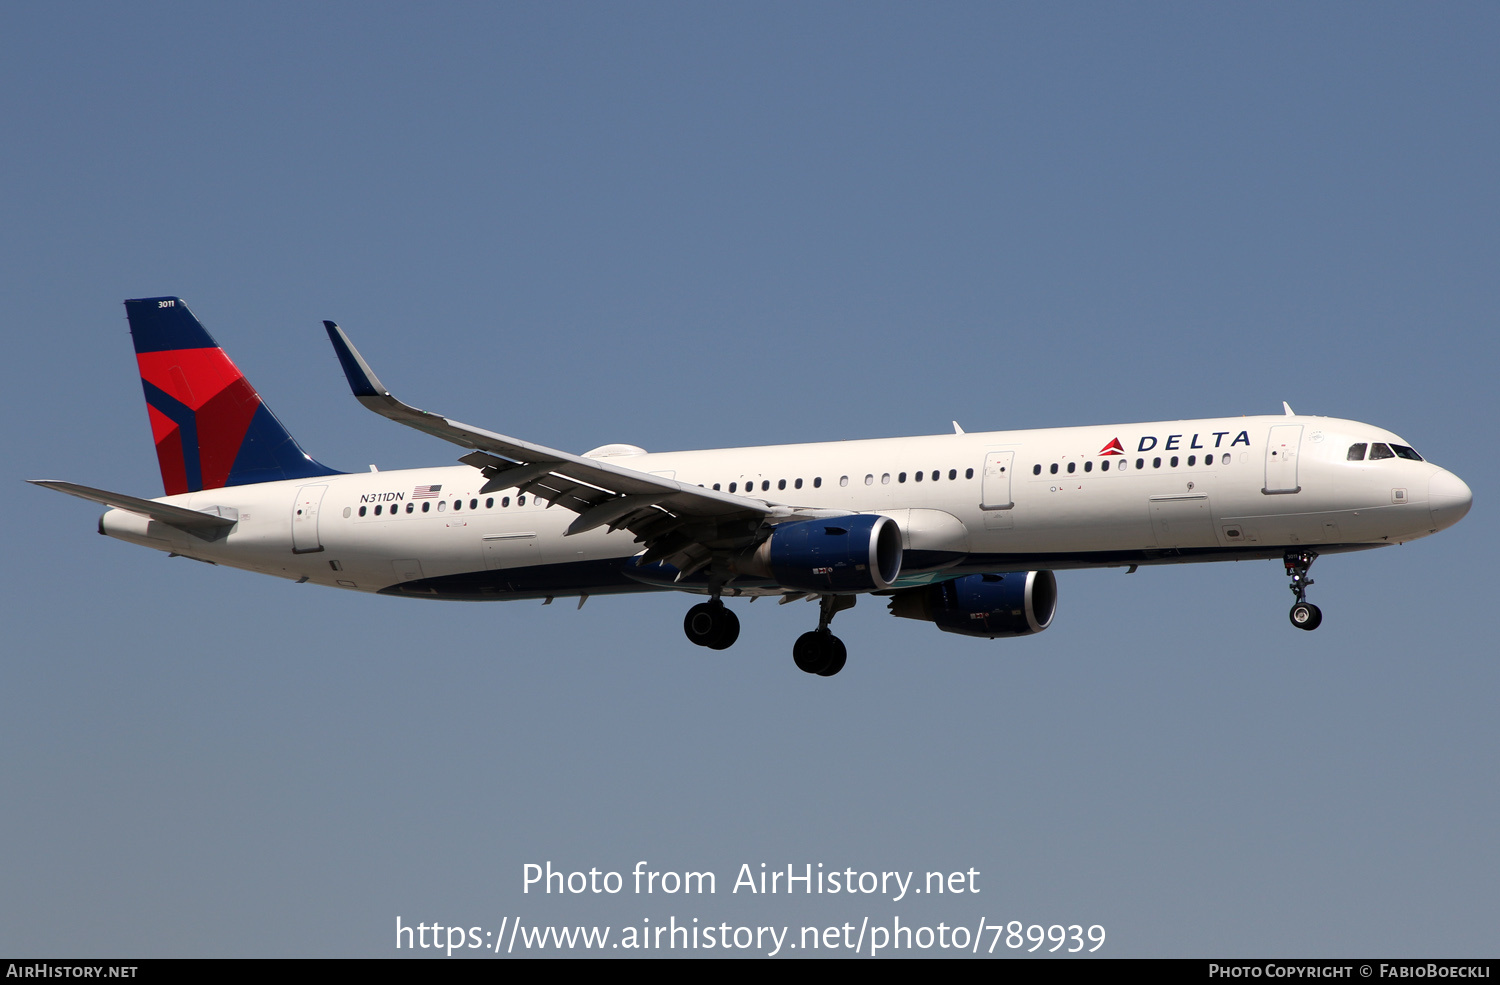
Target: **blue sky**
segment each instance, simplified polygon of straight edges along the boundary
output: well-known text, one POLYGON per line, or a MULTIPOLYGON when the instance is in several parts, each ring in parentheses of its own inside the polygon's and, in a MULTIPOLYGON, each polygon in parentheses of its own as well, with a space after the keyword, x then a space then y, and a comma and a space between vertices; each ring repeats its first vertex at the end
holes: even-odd
POLYGON ((0 953, 54 955, 392 955, 394 917, 443 923, 704 921, 818 923, 881 919, 1103 924, 1109 955, 1494 955, 1499 807, 1492 600, 1497 271, 1497 11, 1492 5, 830 5, 32 5, 8 9, 0 35, 0 274, 12 356, 1 365, 9 478, 0 710, 0 953), (812 681, 792 668, 789 644, 816 620, 811 606, 739 606, 745 630, 734 649, 706 656, 681 638, 687 596, 604 597, 574 606, 434 604, 340 594, 169 559, 94 535, 94 510, 19 481, 58 477, 147 496, 161 491, 120 300, 182 295, 313 456, 342 469, 447 464, 452 448, 369 415, 350 398, 318 321, 337 319, 399 396, 469 422, 565 449, 625 440, 658 450, 973 430, 1300 411, 1390 427, 1475 489, 1471 517, 1432 540, 1320 561, 1313 571, 1324 627, 1296 634, 1277 562, 1061 574, 1058 621, 1036 639, 971 642, 860 604, 836 623, 852 654, 838 679, 812 681), (523 896, 521 865, 550 859, 560 867, 709 869, 728 879, 742 862, 884 869, 980 869, 984 893, 938 901, 523 896))

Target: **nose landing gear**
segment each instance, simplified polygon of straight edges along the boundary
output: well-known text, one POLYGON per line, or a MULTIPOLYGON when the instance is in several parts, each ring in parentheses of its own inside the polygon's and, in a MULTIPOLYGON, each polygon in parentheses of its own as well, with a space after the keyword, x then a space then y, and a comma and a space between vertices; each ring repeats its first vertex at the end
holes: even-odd
POLYGON ((717 650, 726 649, 734 644, 740 632, 740 623, 734 612, 728 609, 720 599, 714 598, 709 602, 701 603, 690 608, 684 619, 684 630, 687 637, 694 644, 717 650))
POLYGON ((1298 628, 1309 631, 1316 629, 1321 624, 1322 614, 1320 608, 1306 601, 1306 589, 1315 582, 1307 577, 1309 568, 1317 557, 1316 552, 1289 552, 1284 555, 1284 563, 1287 574, 1291 579, 1290 588, 1297 598, 1290 611, 1289 617, 1292 624, 1298 628))
POLYGON ((823 595, 820 599, 820 616, 818 629, 801 635, 794 644, 793 657, 798 668, 808 673, 830 678, 844 668, 847 657, 847 649, 840 639, 830 632, 829 624, 836 613, 855 604, 856 595, 823 595))

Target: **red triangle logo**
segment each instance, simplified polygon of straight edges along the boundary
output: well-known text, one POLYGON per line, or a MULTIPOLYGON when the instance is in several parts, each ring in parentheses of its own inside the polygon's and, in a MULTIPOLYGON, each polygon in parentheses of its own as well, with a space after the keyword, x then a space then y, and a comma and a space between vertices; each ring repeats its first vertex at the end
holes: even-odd
POLYGON ((1117 437, 1111 440, 1098 454, 1103 456, 1124 455, 1123 449, 1117 437))

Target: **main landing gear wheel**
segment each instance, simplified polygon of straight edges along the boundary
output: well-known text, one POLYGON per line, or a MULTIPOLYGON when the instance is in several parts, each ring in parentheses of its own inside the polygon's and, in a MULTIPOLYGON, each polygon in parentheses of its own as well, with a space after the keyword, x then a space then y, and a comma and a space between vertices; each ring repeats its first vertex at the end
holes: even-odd
POLYGON ((1321 610, 1314 604, 1303 602, 1298 602, 1291 608, 1289 616, 1292 624, 1300 629, 1311 631, 1315 629, 1320 625, 1322 618, 1321 610))
POLYGON ((839 673, 845 666, 847 659, 847 649, 841 640, 830 633, 827 638, 832 650, 832 655, 827 665, 817 672, 819 676, 831 677, 839 673))
POLYGON ((798 668, 808 673, 830 678, 842 670, 847 660, 847 649, 840 639, 830 632, 829 624, 836 613, 855 604, 856 597, 852 595, 823 595, 820 599, 820 615, 818 629, 801 635, 794 644, 793 657, 798 668))
POLYGON ((826 677, 835 676, 844 666, 847 659, 847 649, 840 639, 825 628, 802 634, 795 643, 793 650, 794 663, 804 672, 826 677))
POLYGON ((1302 630, 1310 631, 1318 628, 1322 620, 1321 610, 1316 606, 1306 601, 1306 588, 1314 583, 1308 576, 1308 571, 1318 555, 1313 551, 1288 552, 1284 556, 1284 564, 1287 574, 1291 580, 1290 588, 1297 598, 1289 613, 1289 618, 1292 624, 1302 630))
POLYGON ((688 639, 695 644, 717 650, 727 649, 734 644, 740 632, 740 624, 737 616, 718 599, 698 604, 690 608, 684 619, 684 630, 688 639))

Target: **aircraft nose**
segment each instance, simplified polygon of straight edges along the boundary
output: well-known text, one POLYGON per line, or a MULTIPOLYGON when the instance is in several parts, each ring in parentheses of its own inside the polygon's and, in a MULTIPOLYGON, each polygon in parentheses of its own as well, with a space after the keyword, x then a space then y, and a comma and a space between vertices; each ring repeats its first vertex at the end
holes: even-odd
POLYGON ((1446 528, 1458 522, 1469 512, 1472 502, 1472 492, 1466 483, 1450 472, 1440 469, 1430 478, 1428 498, 1434 526, 1438 529, 1446 528))

